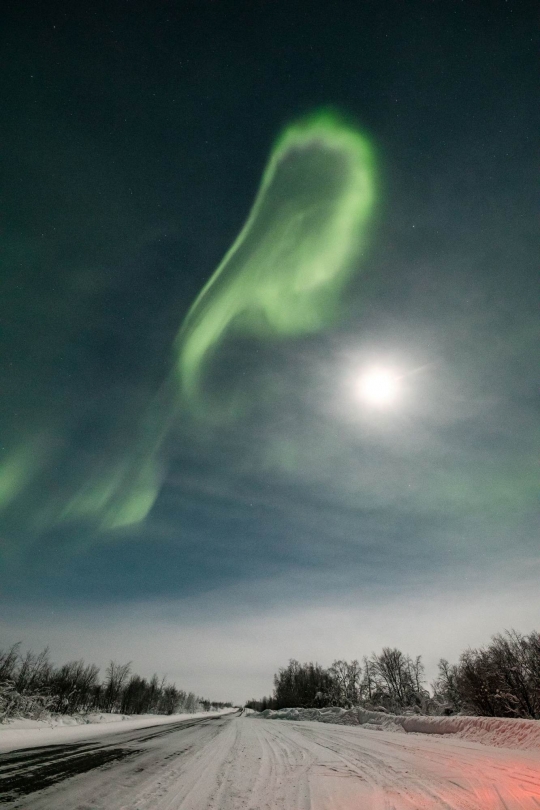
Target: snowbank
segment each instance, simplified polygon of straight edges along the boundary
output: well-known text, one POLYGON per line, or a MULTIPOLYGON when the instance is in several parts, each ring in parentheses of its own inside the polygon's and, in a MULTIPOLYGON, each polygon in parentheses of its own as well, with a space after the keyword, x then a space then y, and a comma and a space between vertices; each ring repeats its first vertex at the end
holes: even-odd
POLYGON ((173 715, 128 715, 103 713, 71 716, 67 715, 54 716, 47 720, 14 719, 0 724, 0 751, 9 751, 15 749, 73 742, 119 731, 125 731, 196 718, 216 716, 236 711, 234 708, 213 712, 186 713, 173 715))
POLYGON ((440 717, 412 715, 399 716, 366 710, 360 707, 349 709, 330 707, 323 709, 284 709, 276 711, 268 710, 254 716, 269 719, 306 720, 347 725, 358 725, 376 730, 442 735, 453 734, 459 738, 492 746, 519 749, 540 749, 540 721, 532 720, 461 716, 440 717))
POLYGON ((106 713, 85 713, 87 714, 65 715, 57 715, 51 714, 48 718, 40 720, 21 718, 11 718, 6 720, 0 724, 0 734, 7 729, 13 730, 44 729, 50 729, 58 727, 113 723, 129 720, 142 719, 140 720, 163 718, 164 715, 145 714, 139 715, 133 715, 106 713))

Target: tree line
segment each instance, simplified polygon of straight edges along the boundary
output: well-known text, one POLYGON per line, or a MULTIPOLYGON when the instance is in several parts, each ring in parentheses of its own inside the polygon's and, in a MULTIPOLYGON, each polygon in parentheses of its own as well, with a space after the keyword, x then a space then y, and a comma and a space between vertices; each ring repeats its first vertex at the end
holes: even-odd
POLYGON ((31 651, 22 654, 18 643, 8 649, 0 649, 0 722, 13 717, 29 717, 38 719, 51 713, 70 714, 97 712, 134 714, 164 714, 216 710, 231 706, 233 704, 207 700, 181 689, 154 674, 149 680, 131 671, 131 663, 120 664, 112 660, 106 669, 104 678, 100 678, 100 668, 93 664, 87 664, 81 659, 57 666, 52 663, 47 649, 37 654, 31 651))
POLYGON ((361 706, 367 709, 398 714, 411 712, 432 715, 465 714, 483 716, 540 719, 540 633, 534 631, 527 635, 511 630, 492 637, 491 642, 485 647, 466 650, 455 665, 442 658, 438 666, 438 676, 428 690, 421 655, 413 658, 398 649, 386 647, 381 653, 350 662, 337 659, 327 670, 316 663, 300 663, 293 659, 274 676, 273 696, 248 701, 246 706, 260 712, 266 709, 339 706, 345 708, 361 706))

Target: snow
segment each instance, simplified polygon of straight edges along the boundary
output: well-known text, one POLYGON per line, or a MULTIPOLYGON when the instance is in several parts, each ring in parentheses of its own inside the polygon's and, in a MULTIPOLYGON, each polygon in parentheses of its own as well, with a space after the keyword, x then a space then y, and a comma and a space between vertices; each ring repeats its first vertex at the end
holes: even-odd
MULTIPOLYGON (((75 807, 96 810, 292 810, 384 810, 521 810, 537 810, 540 805, 540 757, 538 752, 491 748, 451 736, 397 733, 384 730, 374 733, 361 725, 351 726, 300 721, 279 723, 239 715, 202 721, 163 735, 132 734, 128 743, 124 738, 122 746, 131 746, 134 755, 74 776, 10 803, 16 810, 71 810, 75 807)), ((69 757, 70 751, 43 752, 58 764, 69 757)), ((71 758, 84 756, 79 745, 71 758)), ((115 735, 103 739, 109 748, 115 735)), ((41 767, 41 761, 29 767, 41 767)), ((88 748, 95 750, 95 740, 88 748)))
POLYGON ((355 726, 359 725, 369 729, 399 732, 441 735, 454 735, 460 739, 469 740, 485 745, 526 750, 540 750, 540 721, 534 720, 462 716, 431 717, 416 715, 395 715, 366 710, 360 707, 349 709, 330 707, 323 709, 283 709, 275 711, 267 710, 254 717, 300 721, 312 721, 355 726))
POLYGON ((82 715, 59 715, 46 720, 15 719, 0 724, 0 752, 6 752, 15 749, 31 748, 45 745, 66 744, 85 739, 100 737, 104 734, 141 728, 174 722, 191 718, 219 716, 228 712, 235 712, 233 708, 214 712, 185 713, 172 715, 131 715, 104 713, 97 713, 82 715))

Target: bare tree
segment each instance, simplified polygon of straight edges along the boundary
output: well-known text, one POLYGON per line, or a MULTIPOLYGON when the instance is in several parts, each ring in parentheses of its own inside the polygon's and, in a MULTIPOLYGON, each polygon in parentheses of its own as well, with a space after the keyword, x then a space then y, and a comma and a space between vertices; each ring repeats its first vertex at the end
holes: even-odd
POLYGON ((107 667, 103 693, 103 710, 110 712, 120 709, 121 693, 127 682, 131 668, 131 662, 125 664, 121 664, 111 661, 107 667))
POLYGON ((372 702, 377 685, 375 679, 375 674, 373 665, 371 660, 364 656, 363 661, 363 668, 364 674, 361 683, 361 694, 364 701, 372 702))
POLYGON ((274 700, 276 708, 325 706, 329 704, 333 684, 331 674, 318 664, 312 662, 301 664, 296 659, 291 659, 287 667, 280 669, 274 677, 274 700))
POLYGON ((14 685, 18 692, 22 694, 27 694, 43 690, 47 688, 51 679, 53 669, 49 659, 49 652, 47 647, 38 654, 29 651, 21 659, 14 685))
POLYGON ((420 709, 429 695, 423 687, 423 677, 424 671, 420 656, 413 660, 398 649, 385 647, 379 655, 373 655, 371 659, 372 671, 376 687, 372 695, 372 700, 376 700, 386 708, 395 711, 407 708, 415 708, 420 709))
POLYGON ((52 674, 50 688, 54 696, 53 711, 68 713, 84 711, 91 708, 95 699, 96 688, 98 681, 99 668, 95 665, 86 665, 83 660, 69 662, 63 665, 52 674))
MULTIPOLYGON (((196 711, 200 708, 200 699, 193 693, 189 694, 155 675, 149 681, 135 674, 130 677, 131 664, 121 664, 111 661, 107 668, 104 683, 99 682, 99 668, 92 664, 85 664, 83 660, 72 661, 55 668, 49 660, 47 648, 38 654, 28 651, 22 656, 19 651, 20 643, 6 650, 0 650, 0 722, 13 716, 35 718, 46 717, 50 712, 69 713, 94 710, 139 713, 151 712, 171 714, 179 710, 196 711)), ((205 705, 227 706, 206 700, 205 705)))
POLYGON ((348 708, 359 704, 361 696, 361 688, 360 690, 362 670, 357 660, 349 662, 342 660, 336 660, 330 667, 328 672, 332 680, 330 691, 330 702, 335 705, 348 708))
POLYGON ((478 649, 470 649, 462 654, 457 670, 457 685, 461 700, 466 710, 473 713, 489 716, 516 717, 540 719, 540 633, 533 632, 527 636, 522 635, 515 631, 506 631, 506 633, 494 636, 489 647, 478 649))
POLYGON ((441 710, 445 713, 449 714, 459 711, 462 707, 462 698, 459 687, 458 680, 459 669, 457 665, 452 665, 444 658, 439 661, 438 667, 439 671, 437 679, 433 682, 432 687, 434 698, 440 705, 441 710))
POLYGON ((0 683, 7 681, 14 681, 16 674, 19 657, 20 642, 19 642, 11 646, 8 650, 0 650, 0 683))
POLYGON ((191 692, 187 695, 184 707, 185 711, 191 713, 197 712, 199 709, 199 698, 193 693, 191 692))

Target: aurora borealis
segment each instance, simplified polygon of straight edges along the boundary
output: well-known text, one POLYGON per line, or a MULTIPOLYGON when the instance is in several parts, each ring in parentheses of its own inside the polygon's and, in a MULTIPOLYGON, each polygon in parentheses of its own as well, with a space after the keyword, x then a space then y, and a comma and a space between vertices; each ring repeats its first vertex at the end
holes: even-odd
POLYGON ((39 648, 51 643, 53 657, 102 661, 117 656, 144 674, 146 657, 138 632, 174 651, 180 633, 206 666, 186 656, 162 665, 172 679, 220 698, 221 683, 238 684, 234 699, 265 692, 275 661, 360 657, 386 644, 426 655, 444 638, 444 655, 483 642, 503 624, 528 632, 537 604, 540 422, 538 408, 538 191, 537 14, 525 4, 338 3, 331 11, 325 4, 209 2, 104 4, 16 4, 3 11, 0 190, 0 614, 4 639, 39 648), (366 374, 389 371, 399 378, 399 395, 391 407, 379 408, 357 394, 366 374))
MULTIPOLYGON (((248 334, 293 336, 316 332, 333 321, 338 313, 339 293, 365 248, 365 224, 374 203, 373 151, 365 138, 327 111, 290 125, 277 141, 264 173, 262 183, 248 220, 230 250, 189 311, 176 341, 180 382, 178 398, 167 394, 175 383, 167 379, 154 397, 162 407, 151 401, 134 429, 132 444, 112 466, 91 471, 87 480, 82 479, 78 490, 70 490, 64 505, 57 497, 53 506, 47 506, 35 516, 34 530, 76 520, 92 520, 96 529, 112 530, 138 523, 146 518, 158 494, 161 481, 158 454, 183 400, 197 399, 197 407, 205 409, 197 390, 205 356, 217 346, 230 326, 248 334)), ((43 457, 39 447, 28 440, 4 459, 0 472, 0 512, 21 497, 40 469, 43 457)))
POLYGON ((327 113, 317 115, 287 128, 274 147, 255 202, 244 227, 222 262, 189 311, 179 338, 179 367, 184 393, 189 397, 195 395, 203 358, 221 339, 229 326, 239 324, 238 329, 247 334, 294 336, 318 331, 336 318, 339 294, 345 281, 358 262, 365 240, 365 223, 371 211, 375 194, 372 150, 365 138, 327 113))

